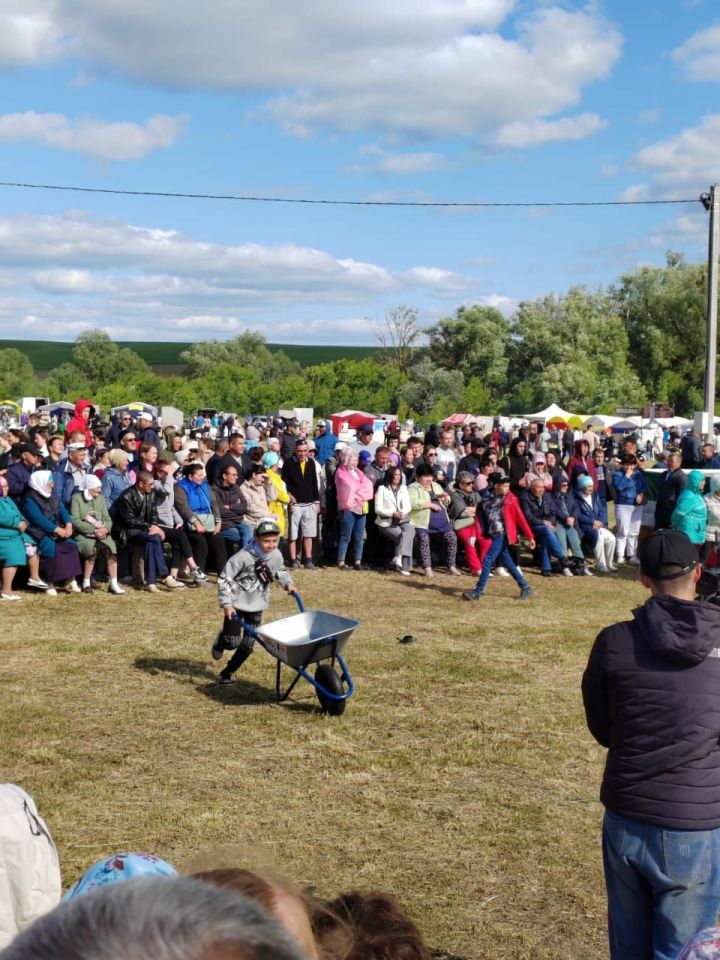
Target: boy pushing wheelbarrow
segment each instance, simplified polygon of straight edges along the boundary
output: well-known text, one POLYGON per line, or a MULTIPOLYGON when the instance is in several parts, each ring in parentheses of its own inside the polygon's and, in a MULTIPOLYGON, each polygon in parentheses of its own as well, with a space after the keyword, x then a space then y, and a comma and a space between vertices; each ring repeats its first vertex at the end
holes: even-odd
POLYGON ((263 611, 269 607, 270 584, 277 580, 289 594, 294 595, 297 591, 291 576, 284 566, 282 555, 278 548, 280 529, 273 518, 263 518, 257 523, 253 540, 229 559, 218 577, 218 590, 219 604, 224 612, 224 624, 213 642, 211 650, 213 659, 220 660, 225 649, 233 649, 234 653, 219 675, 218 682, 226 686, 233 683, 232 675, 253 652, 255 638, 242 628, 242 621, 254 628, 261 624, 263 611))

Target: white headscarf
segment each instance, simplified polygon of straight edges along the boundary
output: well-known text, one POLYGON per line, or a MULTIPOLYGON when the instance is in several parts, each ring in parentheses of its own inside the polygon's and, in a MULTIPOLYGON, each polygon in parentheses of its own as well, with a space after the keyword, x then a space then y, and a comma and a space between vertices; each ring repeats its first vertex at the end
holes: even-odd
POLYGON ((102 486, 101 481, 95 474, 89 474, 84 477, 81 487, 84 499, 89 502, 94 499, 101 487, 102 486))
POLYGON ((49 499, 52 493, 51 485, 53 482, 53 475, 51 471, 47 470, 40 470, 31 473, 29 481, 29 487, 44 498, 49 499))

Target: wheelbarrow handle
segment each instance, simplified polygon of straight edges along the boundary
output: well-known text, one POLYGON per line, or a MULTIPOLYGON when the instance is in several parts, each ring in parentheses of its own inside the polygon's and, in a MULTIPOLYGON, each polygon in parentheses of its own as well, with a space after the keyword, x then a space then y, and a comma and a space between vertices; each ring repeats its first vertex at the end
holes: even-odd
POLYGON ((300 613, 304 613, 305 611, 304 605, 299 592, 296 591, 293 595, 298 605, 300 613))

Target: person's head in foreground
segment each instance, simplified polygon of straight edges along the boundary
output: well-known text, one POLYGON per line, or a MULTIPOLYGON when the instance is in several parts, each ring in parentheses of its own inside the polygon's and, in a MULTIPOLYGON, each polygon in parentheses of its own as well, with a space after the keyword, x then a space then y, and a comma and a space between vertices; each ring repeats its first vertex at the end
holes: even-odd
POLYGON ((318 960, 318 952, 311 925, 309 912, 310 906, 304 895, 285 878, 261 874, 253 871, 239 868, 219 868, 195 873, 194 877, 215 886, 226 889, 256 901, 283 925, 286 930, 301 947, 308 960, 318 960))
POLYGON ((173 866, 152 854, 127 852, 114 854, 92 865, 63 896, 64 901, 73 899, 99 887, 107 884, 150 876, 176 876, 177 872, 173 866))
POLYGON ((429 960, 430 955, 417 926, 392 896, 378 892, 364 893, 354 891, 322 904, 313 918, 313 929, 321 955, 328 960, 429 960))
POLYGON ((255 542, 259 550, 262 554, 268 554, 278 547, 279 541, 280 529, 276 521, 270 517, 259 520, 256 526, 254 536, 255 542))
POLYGON ((667 596, 692 601, 695 597, 695 585, 701 577, 702 568, 698 559, 697 549, 683 532, 671 529, 662 529, 654 532, 640 545, 638 553, 640 561, 640 580, 651 592, 653 596, 667 596))
POLYGON ((63 903, 14 940, 0 956, 5 960, 149 960, 308 960, 283 927, 258 904, 233 892, 218 889, 200 880, 188 877, 169 878, 153 877, 106 885, 78 898, 63 903))

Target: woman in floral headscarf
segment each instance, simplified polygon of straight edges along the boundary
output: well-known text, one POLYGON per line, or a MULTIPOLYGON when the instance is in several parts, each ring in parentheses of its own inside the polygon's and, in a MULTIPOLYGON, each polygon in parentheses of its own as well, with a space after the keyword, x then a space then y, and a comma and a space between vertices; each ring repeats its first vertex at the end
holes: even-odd
POLYGON ((82 589, 84 593, 92 593, 91 578, 98 552, 106 552, 107 569, 110 577, 109 592, 115 595, 122 595, 125 591, 118 585, 117 574, 117 547, 110 533, 112 524, 105 499, 101 492, 101 479, 90 473, 83 480, 82 489, 74 493, 71 501, 70 510, 79 550, 83 560, 83 580, 82 589))

